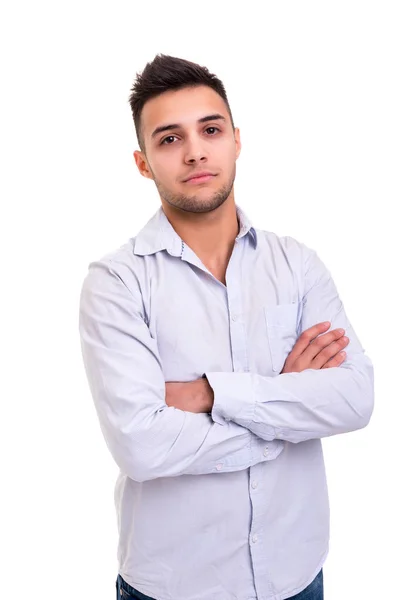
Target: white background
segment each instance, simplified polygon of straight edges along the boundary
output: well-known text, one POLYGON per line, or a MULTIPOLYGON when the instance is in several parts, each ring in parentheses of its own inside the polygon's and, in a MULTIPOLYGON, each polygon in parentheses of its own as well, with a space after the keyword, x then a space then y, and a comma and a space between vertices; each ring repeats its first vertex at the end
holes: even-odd
POLYGON ((350 319, 375 367, 376 407, 367 429, 324 441, 331 502, 331 551, 324 568, 326 600, 399 598, 398 570, 399 552, 399 332, 399 181, 400 97, 399 88, 400 24, 397 2, 310 1, 252 2, 165 2, 159 5, 130 1, 10 2, 2 2, 0 18, 1 70, 1 266, 1 459, 2 465, 0 598, 112 599, 115 595, 117 530, 113 493, 117 470, 102 437, 81 361, 78 330, 79 291, 89 262, 119 246, 139 231, 161 205, 153 183, 140 177, 131 155, 137 146, 127 97, 135 76, 160 51, 204 64, 224 81, 236 124, 241 128, 243 147, 237 166, 236 200, 257 227, 293 236, 316 250, 332 273, 350 319))

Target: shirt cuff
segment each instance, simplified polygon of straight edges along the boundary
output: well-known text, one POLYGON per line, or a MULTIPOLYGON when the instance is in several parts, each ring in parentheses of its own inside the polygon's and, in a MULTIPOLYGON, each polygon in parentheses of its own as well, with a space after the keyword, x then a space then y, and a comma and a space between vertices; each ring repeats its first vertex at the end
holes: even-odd
POLYGON ((206 377, 214 393, 214 401, 211 416, 214 422, 223 425, 232 420, 240 419, 244 423, 252 423, 256 405, 254 391, 254 383, 252 373, 224 372, 206 372, 202 377, 206 377))

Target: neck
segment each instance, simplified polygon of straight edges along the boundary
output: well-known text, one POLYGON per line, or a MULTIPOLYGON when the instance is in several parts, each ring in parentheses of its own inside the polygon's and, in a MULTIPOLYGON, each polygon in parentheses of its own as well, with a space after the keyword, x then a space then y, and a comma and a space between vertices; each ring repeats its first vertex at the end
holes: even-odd
POLYGON ((163 209, 169 221, 184 243, 189 246, 205 265, 217 268, 222 268, 227 266, 237 236, 239 232, 239 224, 236 212, 233 190, 226 201, 218 208, 208 213, 190 213, 176 209, 162 200, 163 209))

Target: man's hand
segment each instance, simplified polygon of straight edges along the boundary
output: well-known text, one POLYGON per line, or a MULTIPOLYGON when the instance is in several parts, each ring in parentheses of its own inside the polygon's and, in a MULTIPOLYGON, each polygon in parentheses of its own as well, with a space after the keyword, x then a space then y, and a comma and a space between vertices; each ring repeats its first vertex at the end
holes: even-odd
POLYGON ((211 413, 214 401, 214 393, 206 377, 189 382, 166 382, 166 405, 173 406, 184 411, 196 413, 211 413))
POLYGON ((330 326, 330 322, 317 324, 304 331, 300 336, 286 360, 281 373, 300 372, 306 369, 321 369, 334 367, 338 367, 345 359, 347 353, 342 350, 349 342, 349 338, 344 335, 344 329, 337 329, 324 333, 330 326))

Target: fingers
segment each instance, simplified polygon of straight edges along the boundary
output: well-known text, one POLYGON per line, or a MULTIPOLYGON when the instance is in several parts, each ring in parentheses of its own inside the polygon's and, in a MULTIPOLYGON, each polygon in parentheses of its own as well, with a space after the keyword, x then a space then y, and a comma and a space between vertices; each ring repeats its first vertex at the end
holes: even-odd
POLYGON ((339 328, 323 334, 311 341, 308 347, 304 352, 302 358, 308 362, 315 361, 311 368, 320 368, 331 358, 346 346, 349 340, 344 334, 344 329, 339 328))
POLYGON ((346 357, 346 352, 342 351, 341 351, 328 361, 320 368, 322 369, 336 367, 338 367, 345 361, 346 357))
MULTIPOLYGON (((349 342, 349 338, 341 333, 341 336, 327 346, 323 347, 321 351, 316 355, 312 362, 311 368, 319 369, 323 367, 326 363, 335 357, 347 346, 349 342)), ((328 337, 328 334, 325 336, 328 337)), ((321 346, 321 344, 318 345, 321 346)))
POLYGON ((343 349, 349 344, 349 338, 343 334, 346 332, 340 328, 328 332, 331 322, 323 322, 315 325, 304 331, 300 336, 286 360, 282 373, 291 372, 298 372, 310 368, 315 369, 328 368, 338 366, 343 363, 346 357, 346 353, 342 354, 343 349))
MULTIPOLYGON (((320 335, 328 330, 331 324, 330 322, 323 322, 315 325, 303 331, 299 337, 290 354, 290 363, 293 364, 308 347, 313 339, 320 335)), ((312 359, 314 356, 313 354, 310 358, 312 359)))

